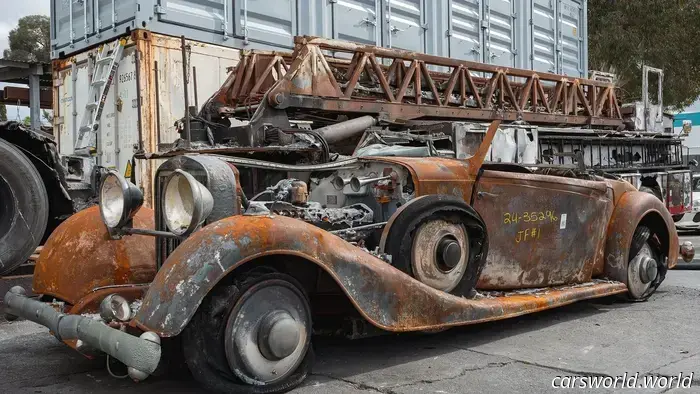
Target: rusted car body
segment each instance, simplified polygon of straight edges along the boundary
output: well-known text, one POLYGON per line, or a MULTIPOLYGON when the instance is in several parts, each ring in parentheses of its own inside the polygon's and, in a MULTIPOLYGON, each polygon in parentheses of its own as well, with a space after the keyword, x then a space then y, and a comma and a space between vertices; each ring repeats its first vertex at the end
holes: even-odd
MULTIPOLYGON (((281 392, 300 384, 311 370, 311 333, 340 333, 354 338, 380 332, 437 331, 451 327, 509 318, 593 298, 619 294, 632 300, 647 300, 679 257, 679 243, 671 215, 660 200, 622 180, 571 169, 484 162, 501 121, 493 120, 480 141, 448 139, 441 130, 445 120, 430 117, 486 119, 501 110, 528 111, 528 118, 615 125, 620 121, 612 91, 594 81, 560 80, 559 98, 540 115, 544 90, 535 80, 518 87, 519 105, 503 69, 480 89, 464 69, 443 79, 443 86, 417 102, 404 102, 410 81, 439 74, 424 69, 423 63, 380 65, 371 51, 339 66, 347 69, 351 86, 363 77, 375 81, 382 89, 353 100, 352 88, 341 89, 319 56, 321 47, 298 46, 289 66, 276 54, 263 72, 252 75, 286 74, 253 85, 253 92, 270 83, 248 125, 215 129, 215 138, 234 142, 200 151, 192 147, 146 157, 167 159, 155 174, 155 211, 142 208, 144 194, 115 171, 103 178, 99 206, 75 214, 52 234, 38 261, 32 292, 42 295, 38 301, 25 297, 20 287, 6 294, 7 313, 44 324, 61 340, 82 352, 104 351, 126 365, 133 380, 146 379, 166 360, 165 348, 181 346, 185 362, 199 382, 214 391, 281 392), (462 108, 448 99, 457 81, 478 91, 480 110, 462 108), (324 127, 309 130, 292 127, 293 119, 316 117, 324 127), (341 154, 358 134, 364 134, 349 157, 341 154), (399 84, 387 77, 398 71, 411 75, 399 84), (449 142, 452 158, 439 147, 449 142), (309 56, 314 57, 316 68, 306 68, 309 56), (448 100, 438 99, 446 84, 448 100), (368 96, 380 92, 386 99, 368 96)), ((209 125, 222 119, 195 119, 209 125)), ((218 106, 225 116, 236 111, 218 106)), ((692 247, 684 250, 684 257, 693 255, 692 247)))

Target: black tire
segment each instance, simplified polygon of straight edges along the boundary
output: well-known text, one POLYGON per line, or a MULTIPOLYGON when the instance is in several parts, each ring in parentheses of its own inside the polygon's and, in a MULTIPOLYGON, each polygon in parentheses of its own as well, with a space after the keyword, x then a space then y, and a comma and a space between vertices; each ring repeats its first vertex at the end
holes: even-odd
POLYGON ((230 371, 224 346, 225 340, 224 336, 228 318, 238 301, 250 288, 264 281, 281 280, 291 283, 302 293, 308 303, 308 298, 300 284, 291 276, 268 271, 253 271, 242 276, 229 285, 219 286, 210 293, 200 306, 197 312, 183 332, 182 341, 184 358, 187 365, 194 378, 209 391, 221 393, 235 393, 256 394, 283 393, 293 389, 303 382, 311 371, 314 358, 314 353, 310 344, 301 363, 294 373, 284 380, 278 383, 267 385, 251 385, 243 382, 230 371))
POLYGON ((49 212, 49 206, 47 193, 44 183, 37 170, 28 158, 18 149, 4 140, 0 140, 0 275, 7 274, 26 261, 40 243, 46 229, 49 212))
POLYGON ((470 254, 467 269, 459 285, 449 293, 469 298, 475 297, 476 291, 475 287, 485 264, 488 251, 488 238, 485 224, 478 213, 460 199, 451 196, 439 195, 429 195, 413 201, 405 210, 401 211, 393 222, 386 240, 383 246, 384 252, 392 256, 392 265, 396 268, 415 278, 412 268, 411 253, 416 232, 421 225, 429 221, 438 219, 465 226, 469 235, 470 247, 470 254))
POLYGON ((660 244, 656 238, 651 232, 649 228, 645 226, 638 226, 635 230, 630 247, 628 265, 634 259, 643 247, 648 246, 654 259, 657 261, 657 276, 650 284, 648 289, 639 297, 635 297, 629 292, 625 293, 624 297, 627 301, 638 302, 646 301, 658 288, 665 278, 668 268, 667 264, 662 253, 660 244))

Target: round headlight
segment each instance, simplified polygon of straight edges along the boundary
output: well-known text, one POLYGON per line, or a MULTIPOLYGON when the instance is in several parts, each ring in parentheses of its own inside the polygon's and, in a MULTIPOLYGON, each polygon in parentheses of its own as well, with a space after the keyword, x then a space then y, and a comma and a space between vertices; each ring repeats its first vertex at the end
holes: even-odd
POLYGON ((165 191, 163 195, 162 206, 164 219, 167 226, 170 231, 177 235, 185 235, 192 232, 205 221, 211 212, 213 207, 213 197, 207 188, 199 182, 190 174, 181 170, 176 170, 166 179, 165 191))
POLYGON ((125 226, 130 219, 138 212, 143 203, 143 194, 136 186, 126 180, 122 175, 115 171, 109 171, 103 179, 99 195, 99 201, 101 216, 106 226, 113 229, 125 226))

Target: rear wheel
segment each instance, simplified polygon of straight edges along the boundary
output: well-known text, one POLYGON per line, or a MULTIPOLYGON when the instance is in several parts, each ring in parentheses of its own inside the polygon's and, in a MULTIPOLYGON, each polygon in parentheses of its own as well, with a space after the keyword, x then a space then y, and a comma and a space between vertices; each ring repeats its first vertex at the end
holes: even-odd
POLYGON ((26 261, 40 243, 46 229, 48 218, 48 201, 47 192, 41 177, 32 163, 22 152, 4 140, 0 140, 0 275, 8 274, 18 266, 26 261))
POLYGON ((630 248, 627 277, 628 283, 628 291, 627 296, 630 300, 637 301, 643 301, 649 298, 656 290, 665 277, 667 267, 659 243, 648 228, 644 226, 639 226, 635 231, 630 248))
POLYGON ((313 356, 311 345, 311 313, 308 298, 299 283, 288 275, 260 271, 245 275, 230 285, 217 288, 207 297, 183 333, 183 348, 186 362, 194 377, 209 390, 224 393, 276 393, 288 391, 301 383, 310 372, 313 356))

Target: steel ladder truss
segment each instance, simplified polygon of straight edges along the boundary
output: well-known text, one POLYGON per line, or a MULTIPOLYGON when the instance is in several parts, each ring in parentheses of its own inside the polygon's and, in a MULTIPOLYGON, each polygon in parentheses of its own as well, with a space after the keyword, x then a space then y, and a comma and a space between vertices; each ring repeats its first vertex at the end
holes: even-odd
POLYGON ((219 93, 219 105, 230 111, 237 105, 251 105, 267 94, 271 105, 278 108, 289 108, 338 113, 378 114, 389 120, 416 119, 504 120, 511 121, 523 120, 532 124, 587 125, 606 127, 619 127, 623 122, 615 87, 612 83, 520 69, 509 68, 423 54, 409 51, 364 45, 315 37, 296 37, 294 54, 267 52, 245 52, 242 61, 219 93))
POLYGON ((93 155, 96 153, 97 136, 101 115, 104 108, 105 101, 120 61, 123 52, 125 41, 121 38, 111 43, 103 45, 99 48, 92 65, 93 69, 89 86, 88 102, 83 113, 82 120, 80 125, 78 138, 75 147, 76 154, 93 155))

